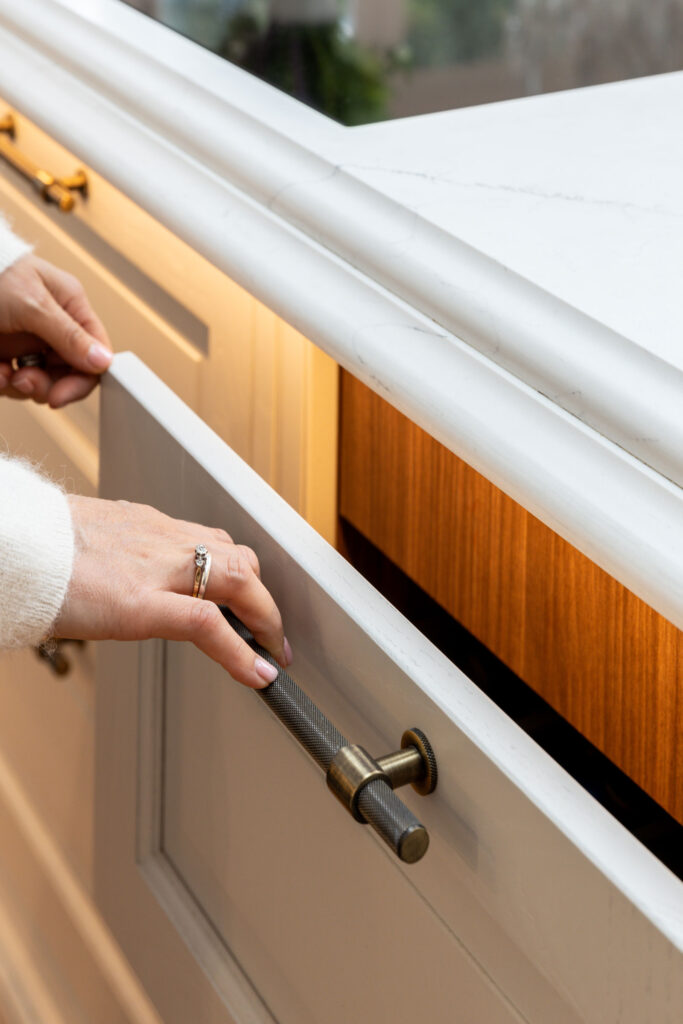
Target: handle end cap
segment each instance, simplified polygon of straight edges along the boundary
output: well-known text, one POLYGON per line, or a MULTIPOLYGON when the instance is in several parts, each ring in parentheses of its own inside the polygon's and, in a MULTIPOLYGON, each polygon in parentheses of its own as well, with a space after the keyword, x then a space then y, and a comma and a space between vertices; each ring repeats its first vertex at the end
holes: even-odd
POLYGON ((424 826, 420 824, 416 824, 407 829, 400 838, 398 849, 399 858, 406 863, 414 863, 418 861, 423 857, 427 850, 429 845, 429 836, 427 831, 424 826))

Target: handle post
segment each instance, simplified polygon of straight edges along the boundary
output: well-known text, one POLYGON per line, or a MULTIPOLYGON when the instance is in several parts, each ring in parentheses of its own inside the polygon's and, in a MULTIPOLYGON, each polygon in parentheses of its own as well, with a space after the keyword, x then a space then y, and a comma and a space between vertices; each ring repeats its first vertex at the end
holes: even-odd
POLYGON ((328 785, 356 820, 369 825, 403 862, 413 863, 423 858, 429 844, 429 837, 426 829, 392 789, 410 782, 422 793, 432 792, 436 785, 436 762, 432 749, 423 733, 418 729, 408 730, 402 738, 403 751, 375 760, 362 748, 351 744, 295 682, 254 638, 247 628, 229 609, 222 607, 221 611, 228 622, 256 653, 278 669, 278 675, 274 682, 256 692, 326 774, 328 785), (424 759, 422 750, 428 750, 428 759, 424 759), (419 737, 419 742, 413 742, 413 737, 419 737))

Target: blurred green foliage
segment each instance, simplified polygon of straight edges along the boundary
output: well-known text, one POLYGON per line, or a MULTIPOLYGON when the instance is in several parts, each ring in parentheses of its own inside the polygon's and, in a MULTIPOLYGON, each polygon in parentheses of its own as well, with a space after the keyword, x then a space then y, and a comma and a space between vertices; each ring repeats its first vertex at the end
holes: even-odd
POLYGON ((470 61, 497 53, 503 40, 507 18, 516 5, 515 0, 408 0, 409 28, 406 42, 410 48, 413 65, 423 67, 443 65, 470 61))
POLYGON ((390 69, 390 59, 360 46, 345 33, 338 22, 303 23, 274 21, 264 26, 261 19, 251 13, 242 13, 232 19, 224 42, 219 52, 231 61, 342 123, 353 125, 379 120, 385 116, 389 92, 386 75, 390 69))
POLYGON ((218 52, 229 60, 331 117, 348 125, 368 123, 386 118, 393 72, 465 62, 496 54, 503 40, 507 20, 517 0, 406 0, 408 32, 400 46, 389 52, 361 46, 343 29, 343 21, 298 22, 271 20, 266 0, 251 0, 231 21, 218 52))

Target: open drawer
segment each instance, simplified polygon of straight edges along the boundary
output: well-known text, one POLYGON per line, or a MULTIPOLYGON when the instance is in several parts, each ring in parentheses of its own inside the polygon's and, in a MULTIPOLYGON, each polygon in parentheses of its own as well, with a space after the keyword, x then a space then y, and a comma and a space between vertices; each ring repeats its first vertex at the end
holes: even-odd
POLYGON ((405 728, 417 726, 430 737, 438 761, 439 785, 429 798, 401 789, 401 794, 430 832, 431 845, 420 863, 405 866, 332 798, 318 769, 259 699, 187 644, 102 644, 98 664, 95 870, 97 903, 167 1024, 279 1021, 283 1024, 413 1021, 554 1024, 679 1024, 683 1002, 683 885, 398 613, 132 354, 118 357, 102 388, 101 494, 155 505, 173 516, 222 527, 258 552, 264 579, 282 611, 295 656, 292 676, 343 733, 377 756, 395 748, 405 728))

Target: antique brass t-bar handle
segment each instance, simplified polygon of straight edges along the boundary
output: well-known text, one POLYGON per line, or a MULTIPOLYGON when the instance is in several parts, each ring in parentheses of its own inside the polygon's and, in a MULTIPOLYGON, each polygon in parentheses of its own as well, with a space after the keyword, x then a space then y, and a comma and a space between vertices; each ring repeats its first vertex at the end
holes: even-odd
POLYGON ((45 201, 56 204, 62 212, 70 212, 75 204, 74 191, 80 191, 83 195, 87 189, 87 176, 83 170, 78 170, 71 176, 57 178, 49 172, 41 168, 27 156, 19 151, 13 143, 16 132, 15 118, 10 112, 0 117, 0 156, 15 169, 30 181, 45 201))
POLYGON ((437 783, 437 764, 429 741, 419 729, 410 729, 403 734, 400 750, 375 760, 361 747, 350 744, 294 681, 254 639, 252 635, 230 610, 222 607, 223 616, 253 650, 278 668, 278 676, 274 682, 256 693, 271 709, 326 774, 329 787, 357 821, 370 824, 403 862, 413 863, 424 857, 430 839, 425 828, 393 790, 409 782, 423 796, 433 792, 437 783))

